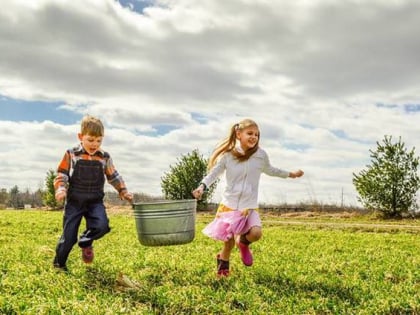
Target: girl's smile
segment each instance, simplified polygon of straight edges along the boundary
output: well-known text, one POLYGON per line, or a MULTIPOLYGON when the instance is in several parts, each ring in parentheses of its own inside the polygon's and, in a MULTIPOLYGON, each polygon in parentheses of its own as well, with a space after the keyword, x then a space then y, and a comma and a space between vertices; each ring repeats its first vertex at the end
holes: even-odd
POLYGON ((252 126, 245 128, 242 130, 238 130, 236 135, 238 140, 240 141, 240 145, 242 149, 243 149, 245 153, 247 150, 251 149, 256 146, 259 140, 259 129, 255 126, 252 126))

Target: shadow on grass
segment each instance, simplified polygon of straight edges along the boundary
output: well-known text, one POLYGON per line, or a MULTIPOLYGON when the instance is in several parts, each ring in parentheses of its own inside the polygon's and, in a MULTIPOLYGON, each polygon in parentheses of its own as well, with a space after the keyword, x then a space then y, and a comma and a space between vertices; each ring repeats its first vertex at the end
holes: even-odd
MULTIPOLYGON (((160 270, 160 272, 143 275, 142 282, 135 288, 125 288, 118 285, 117 272, 104 268, 91 266, 85 269, 86 290, 97 290, 113 296, 120 295, 130 307, 137 307, 141 304, 148 309, 158 313, 163 312, 170 306, 174 310, 183 311, 197 307, 207 307, 190 304, 168 297, 174 293, 162 283, 165 274, 171 274, 172 270, 160 270)), ((362 293, 358 288, 345 286, 339 279, 324 281, 320 281, 308 279, 294 279, 278 273, 272 274, 256 272, 250 281, 256 284, 263 300, 266 290, 272 292, 266 297, 271 300, 273 292, 279 296, 290 297, 293 301, 296 297, 314 301, 320 299, 325 301, 324 308, 328 309, 333 305, 337 306, 341 304, 351 308, 357 307, 361 302, 362 293)), ((245 311, 254 307, 243 294, 241 281, 240 277, 229 277, 225 279, 214 279, 210 276, 206 276, 204 271, 199 271, 200 276, 206 278, 200 283, 198 274, 192 277, 197 280, 196 285, 205 287, 209 290, 208 293, 213 292, 215 301, 221 297, 223 292, 232 292, 230 302, 232 310, 245 311)), ((174 276, 169 276, 166 280, 175 285, 184 286, 192 285, 192 279, 187 280, 183 278, 178 279, 176 272, 174 276)))
POLYGON ((94 266, 86 268, 85 279, 85 288, 88 290, 94 290, 101 291, 102 294, 106 294, 111 296, 114 298, 118 295, 122 297, 127 305, 132 308, 143 308, 155 310, 159 310, 165 303, 165 297, 155 293, 153 289, 155 281, 151 278, 151 282, 147 281, 141 283, 128 279, 126 283, 122 283, 121 280, 122 275, 117 272, 99 267, 94 266))
POLYGON ((336 300, 352 306, 356 306, 361 302, 359 297, 362 292, 357 292, 359 288, 353 287, 348 287, 339 282, 326 281, 322 282, 308 279, 303 280, 299 279, 300 280, 292 279, 280 274, 275 275, 269 274, 257 274, 254 279, 255 283, 266 287, 275 292, 281 292, 282 295, 287 296, 296 296, 296 295, 312 297, 317 296, 331 300, 336 300))
POLYGON ((107 291, 113 291, 116 281, 116 274, 98 267, 89 267, 86 268, 85 278, 86 276, 86 284, 85 284, 87 289, 99 289, 107 291))

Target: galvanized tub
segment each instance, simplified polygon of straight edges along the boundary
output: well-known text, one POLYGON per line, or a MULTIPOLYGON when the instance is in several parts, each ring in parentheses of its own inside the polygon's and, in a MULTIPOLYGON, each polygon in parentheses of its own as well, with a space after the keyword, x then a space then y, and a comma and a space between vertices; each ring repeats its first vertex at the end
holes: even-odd
POLYGON ((133 203, 133 207, 138 239, 142 245, 149 246, 159 246, 185 244, 191 242, 195 236, 195 222, 197 201, 194 199, 188 199, 186 200, 170 200, 141 203, 133 203))

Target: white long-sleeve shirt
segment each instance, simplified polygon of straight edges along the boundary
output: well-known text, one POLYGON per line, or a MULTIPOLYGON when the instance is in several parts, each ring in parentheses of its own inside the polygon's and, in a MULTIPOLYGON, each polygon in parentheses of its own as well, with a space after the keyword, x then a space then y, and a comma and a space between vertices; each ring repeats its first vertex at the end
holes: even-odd
POLYGON ((258 208, 258 191, 261 172, 271 176, 275 176, 285 178, 289 176, 289 172, 275 167, 271 166, 267 153, 263 149, 259 148, 248 160, 240 162, 229 152, 223 154, 219 158, 214 166, 207 175, 203 178, 202 182, 208 187, 225 171, 226 185, 222 197, 221 203, 232 209, 244 210, 245 209, 254 209, 258 208))

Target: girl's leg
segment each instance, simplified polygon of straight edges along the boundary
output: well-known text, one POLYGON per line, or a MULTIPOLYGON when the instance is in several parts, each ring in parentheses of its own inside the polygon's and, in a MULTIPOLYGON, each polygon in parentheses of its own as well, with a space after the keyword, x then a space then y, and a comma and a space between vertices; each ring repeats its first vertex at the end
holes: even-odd
POLYGON ((225 244, 224 245, 221 251, 217 256, 216 260, 217 262, 217 275, 220 277, 225 277, 229 275, 229 261, 231 252, 234 247, 235 243, 233 238, 223 243, 225 244))
POLYGON ((257 241, 262 237, 262 223, 258 213, 258 211, 254 210, 250 212, 248 217, 247 222, 245 229, 246 233, 241 237, 241 241, 247 245, 250 243, 257 241))
POLYGON ((251 266, 253 263, 253 257, 252 253, 249 248, 249 245, 253 242, 258 241, 262 236, 262 228, 259 226, 253 226, 247 233, 240 235, 239 234, 236 238, 236 243, 240 251, 241 257, 242 262, 247 266, 251 266))
POLYGON ((249 243, 245 245, 249 245, 251 243, 258 241, 262 236, 262 228, 259 226, 254 226, 245 234, 241 235, 241 239, 240 237, 241 242, 245 243, 249 242, 249 243))
POLYGON ((234 247, 235 243, 233 238, 231 238, 231 239, 225 242, 223 248, 219 254, 220 259, 222 259, 226 261, 229 261, 231 252, 234 247))

